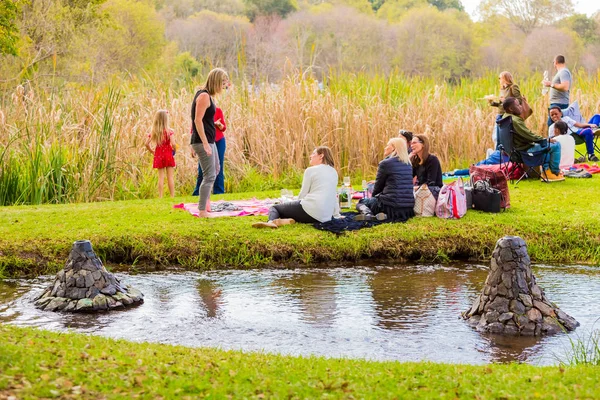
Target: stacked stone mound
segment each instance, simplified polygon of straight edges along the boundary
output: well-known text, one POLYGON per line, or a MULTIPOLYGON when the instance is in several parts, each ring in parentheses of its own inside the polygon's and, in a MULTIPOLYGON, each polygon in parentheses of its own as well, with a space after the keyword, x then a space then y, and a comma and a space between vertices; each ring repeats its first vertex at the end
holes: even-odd
POLYGON ((482 292, 475 300, 470 310, 463 313, 463 318, 467 319, 470 325, 474 327, 479 331, 499 334, 533 336, 555 334, 564 330, 571 331, 580 325, 576 320, 565 313, 547 299, 542 289, 537 285, 535 277, 532 273, 530 262, 525 243, 520 237, 512 236, 506 236, 498 241, 494 250, 491 261, 491 267, 482 292))
POLYGON ((53 283, 36 299, 35 306, 46 311, 60 311, 81 312, 109 310, 138 304, 143 302, 143 294, 130 286, 123 287, 118 279, 112 274, 108 272, 93 251, 91 243, 86 240, 75 242, 64 269, 57 273, 53 283))

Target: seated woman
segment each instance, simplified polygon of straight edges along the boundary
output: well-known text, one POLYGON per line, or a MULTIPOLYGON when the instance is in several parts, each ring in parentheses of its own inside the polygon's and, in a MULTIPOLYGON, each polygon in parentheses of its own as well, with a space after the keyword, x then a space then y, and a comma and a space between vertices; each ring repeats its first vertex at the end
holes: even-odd
POLYGON ((395 221, 405 221, 414 216, 414 198, 412 184, 412 168, 408 156, 406 140, 399 138, 391 138, 384 149, 385 159, 379 163, 373 191, 373 197, 360 200, 356 208, 361 214, 354 220, 366 220, 375 219, 382 220, 388 218, 395 221))
POLYGON ((434 155, 429 153, 430 149, 429 140, 427 136, 422 134, 418 134, 413 136, 411 143, 412 152, 411 157, 413 180, 415 190, 423 184, 427 184, 429 189, 437 200, 440 190, 443 185, 442 178, 442 169, 438 158, 434 155))
POLYGON ((334 215, 339 215, 339 206, 336 195, 337 191, 338 175, 334 167, 332 152, 328 147, 319 146, 310 154, 310 166, 305 171, 300 194, 297 201, 274 205, 269 209, 268 222, 259 222, 251 225, 256 228, 276 228, 280 226, 297 222, 302 223, 316 223, 330 221, 334 215))

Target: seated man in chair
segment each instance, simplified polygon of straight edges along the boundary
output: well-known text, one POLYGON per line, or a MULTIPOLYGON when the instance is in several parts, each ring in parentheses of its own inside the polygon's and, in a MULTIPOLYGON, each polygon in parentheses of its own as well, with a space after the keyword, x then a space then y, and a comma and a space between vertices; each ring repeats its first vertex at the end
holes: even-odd
POLYGON ((544 162, 543 168, 548 181, 563 181, 564 177, 560 170, 559 166, 561 155, 560 143, 554 143, 552 139, 546 144, 542 143, 545 139, 529 130, 524 121, 520 116, 522 113, 522 107, 517 99, 510 97, 504 100, 503 105, 505 112, 503 118, 509 115, 512 117, 512 123, 514 132, 513 137, 514 148, 519 151, 530 152, 537 152, 549 147, 548 156, 544 162))
MULTIPOLYGON (((567 124, 569 131, 578 135, 584 140, 586 144, 587 156, 588 160, 594 162, 600 161, 594 151, 594 131, 598 129, 597 125, 593 123, 584 123, 578 122, 567 116, 563 116, 562 109, 558 106, 552 106, 549 111, 551 120, 555 123, 561 120, 567 124)), ((554 124, 549 127, 549 137, 553 137, 554 133, 554 124)), ((597 116, 594 116, 591 121, 597 120, 597 116)))

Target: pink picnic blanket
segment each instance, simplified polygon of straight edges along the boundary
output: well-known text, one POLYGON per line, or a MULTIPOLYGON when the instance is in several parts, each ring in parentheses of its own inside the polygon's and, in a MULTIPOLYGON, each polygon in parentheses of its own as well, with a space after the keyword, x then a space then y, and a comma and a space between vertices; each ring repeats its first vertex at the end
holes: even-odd
MULTIPOLYGON (((269 207, 273 205, 274 201, 270 199, 258 200, 254 198, 250 200, 245 200, 227 201, 241 210, 233 211, 210 212, 209 217, 213 218, 218 217, 229 217, 255 215, 268 215, 269 207)), ((189 212, 193 217, 198 217, 199 213, 198 207, 198 203, 181 203, 173 206, 174 208, 183 209, 189 212)), ((211 209, 218 205, 223 203, 226 201, 221 200, 219 201, 211 202, 211 209)))
POLYGON ((578 169, 581 168, 582 168, 587 172, 591 174, 593 174, 600 173, 600 167, 596 166, 598 165, 580 164, 574 164, 573 167, 578 169))

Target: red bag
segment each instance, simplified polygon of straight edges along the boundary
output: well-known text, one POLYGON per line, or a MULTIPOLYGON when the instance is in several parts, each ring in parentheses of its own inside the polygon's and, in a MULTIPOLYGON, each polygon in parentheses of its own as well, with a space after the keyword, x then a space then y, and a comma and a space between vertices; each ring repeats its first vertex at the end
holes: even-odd
POLYGON ((499 190, 502 194, 502 198, 500 206, 505 209, 510 208, 510 197, 509 193, 508 180, 504 171, 500 169, 500 165, 484 165, 478 166, 472 165, 469 169, 469 173, 473 184, 480 180, 485 180, 489 182, 492 187, 499 190))

